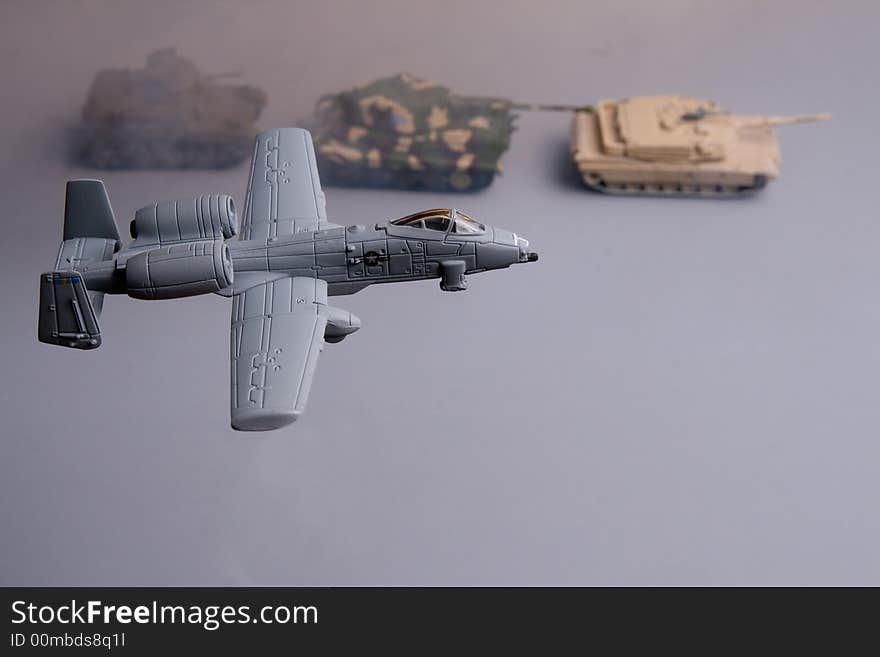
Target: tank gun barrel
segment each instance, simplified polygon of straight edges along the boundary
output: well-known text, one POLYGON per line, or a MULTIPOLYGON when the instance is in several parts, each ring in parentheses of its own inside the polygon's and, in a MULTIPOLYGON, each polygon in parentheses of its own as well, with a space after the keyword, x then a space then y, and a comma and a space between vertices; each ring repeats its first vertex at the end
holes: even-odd
POLYGON ((751 121, 752 124, 763 125, 773 127, 811 122, 826 121, 831 119, 831 113, 818 113, 814 114, 810 114, 786 116, 768 116, 758 117, 755 121, 751 121))
POLYGON ((523 111, 543 111, 566 112, 592 112, 594 107, 587 105, 548 104, 538 103, 519 103, 513 102, 510 108, 523 111))
POLYGON ((245 74, 241 71, 227 71, 218 73, 204 74, 202 77, 206 80, 212 81, 219 80, 235 78, 241 78, 245 74))

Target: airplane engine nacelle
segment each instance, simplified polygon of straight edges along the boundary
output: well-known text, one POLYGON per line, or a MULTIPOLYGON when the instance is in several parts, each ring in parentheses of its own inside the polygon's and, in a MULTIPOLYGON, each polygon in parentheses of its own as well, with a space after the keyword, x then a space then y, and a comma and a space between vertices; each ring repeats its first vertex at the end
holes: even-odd
POLYGON ((148 300, 177 298, 217 292, 231 285, 233 281, 233 266, 228 247, 222 240, 192 242, 163 246, 135 255, 126 261, 126 284, 128 296, 148 300))
POLYGON ((142 244, 165 244, 191 240, 207 240, 228 239, 237 234, 238 228, 237 216, 232 196, 212 194, 171 201, 163 201, 138 209, 130 225, 131 236, 142 244))
POLYGON ((361 327, 361 321, 357 316, 350 312, 335 307, 327 306, 326 311, 328 316, 324 336, 325 341, 329 343, 338 343, 361 327))

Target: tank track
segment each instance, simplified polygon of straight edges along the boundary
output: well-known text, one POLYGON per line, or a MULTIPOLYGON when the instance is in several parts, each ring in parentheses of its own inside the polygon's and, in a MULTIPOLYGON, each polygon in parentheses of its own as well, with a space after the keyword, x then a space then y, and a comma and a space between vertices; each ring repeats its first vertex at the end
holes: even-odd
POLYGON ((674 185, 631 183, 608 184, 597 174, 583 176, 584 185, 592 190, 606 194, 620 196, 666 197, 711 198, 737 198, 750 196, 767 185, 767 177, 763 175, 756 175, 751 185, 742 186, 718 185, 674 185))
POLYGON ((431 191, 465 193, 475 192, 486 188, 493 182, 495 171, 474 168, 465 172, 459 172, 454 169, 400 170, 393 170, 386 168, 375 169, 353 165, 347 166, 318 157, 318 164, 323 184, 340 187, 397 189, 412 191, 431 191))
POLYGON ((250 157, 253 151, 253 137, 249 135, 233 135, 220 137, 183 135, 162 136, 149 132, 97 130, 81 134, 79 138, 79 161, 87 166, 103 169, 227 169, 238 165, 250 157))

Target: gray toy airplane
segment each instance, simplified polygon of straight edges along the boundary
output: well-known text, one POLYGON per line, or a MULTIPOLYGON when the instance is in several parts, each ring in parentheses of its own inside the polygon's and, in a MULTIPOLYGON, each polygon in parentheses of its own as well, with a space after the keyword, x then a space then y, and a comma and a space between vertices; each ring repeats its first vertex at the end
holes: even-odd
POLYGON ((104 184, 97 180, 74 180, 67 183, 63 239, 54 271, 41 275, 38 335, 40 342, 82 349, 96 349, 101 343, 99 323, 104 294, 124 294, 141 299, 167 299, 212 293, 232 297, 231 338, 231 424, 234 429, 256 431, 277 429, 296 420, 305 407, 318 356, 325 342, 338 342, 361 327, 361 321, 351 313, 328 305, 328 296, 352 294, 371 284, 439 278, 442 290, 459 291, 466 289, 466 275, 538 260, 527 240, 505 230, 488 227, 453 209, 428 210, 393 221, 344 227, 328 222, 310 133, 300 128, 268 130, 256 138, 240 240, 226 242, 237 233, 237 217, 230 195, 209 195, 152 204, 137 211, 129 227, 133 240, 121 248, 120 239, 104 184))

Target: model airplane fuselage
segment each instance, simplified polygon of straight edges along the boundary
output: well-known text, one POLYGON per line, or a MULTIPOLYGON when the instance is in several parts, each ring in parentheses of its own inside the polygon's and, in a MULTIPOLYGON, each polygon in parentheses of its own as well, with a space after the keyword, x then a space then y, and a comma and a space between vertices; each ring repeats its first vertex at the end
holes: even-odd
POLYGON ((536 259, 527 241, 505 230, 483 226, 455 210, 437 208, 396 221, 327 229, 304 234, 259 240, 245 240, 230 244, 230 253, 235 273, 255 272, 293 276, 317 277, 327 282, 329 296, 351 294, 371 284, 440 277, 443 290, 458 291, 466 288, 465 275, 500 268, 536 259), (426 217, 433 228, 425 228, 422 217, 426 217), (469 232, 456 232, 463 225, 469 232))
POLYGON ((119 236, 103 183, 84 179, 67 183, 64 237, 54 271, 42 275, 38 336, 42 342, 87 350, 101 345, 99 319, 105 294, 123 294, 142 299, 168 299, 210 293, 233 297, 231 332, 232 427, 242 430, 271 430, 293 422, 304 410, 317 358, 325 342, 338 342, 361 327, 358 317, 327 304, 327 296, 352 294, 371 284, 439 278, 442 289, 453 292, 466 289, 466 275, 537 260, 527 241, 503 229, 488 227, 453 209, 428 210, 393 221, 344 227, 327 222, 310 134, 300 128, 267 131, 257 137, 240 240, 226 242, 239 231, 232 197, 212 195, 158 203, 139 209, 131 223, 132 242, 120 249, 119 236))

